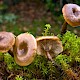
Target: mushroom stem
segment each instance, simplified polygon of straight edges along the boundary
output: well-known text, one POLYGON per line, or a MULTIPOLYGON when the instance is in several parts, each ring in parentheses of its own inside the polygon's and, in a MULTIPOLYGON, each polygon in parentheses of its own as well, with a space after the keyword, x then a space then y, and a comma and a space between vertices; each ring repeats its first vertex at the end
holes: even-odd
POLYGON ((55 63, 52 58, 48 51, 47 51, 46 55, 47 53, 47 58, 53 62, 51 63, 55 63))
POLYGON ((59 66, 61 65, 59 65, 54 61, 49 53, 50 52, 46 52, 48 59, 51 60, 51 61, 54 67, 55 66, 59 71, 63 72, 62 68, 59 66))
POLYGON ((67 29, 67 24, 68 24, 65 20, 64 22, 61 29, 61 35, 65 34, 67 29))
POLYGON ((48 59, 51 60, 51 61, 53 64, 58 66, 52 58, 49 52, 46 52, 47 56, 48 59))

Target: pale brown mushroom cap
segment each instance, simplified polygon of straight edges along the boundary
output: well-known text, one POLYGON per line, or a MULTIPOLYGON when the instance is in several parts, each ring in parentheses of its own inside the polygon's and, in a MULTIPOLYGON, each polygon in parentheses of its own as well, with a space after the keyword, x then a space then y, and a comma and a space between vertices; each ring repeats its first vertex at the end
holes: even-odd
POLYGON ((62 9, 63 16, 66 22, 70 25, 74 27, 79 26, 80 24, 80 6, 79 6, 75 4, 65 4, 62 9))
POLYGON ((16 37, 16 42, 14 48, 14 58, 17 64, 21 66, 26 66, 32 63, 35 57, 36 53, 37 46, 36 41, 36 40, 33 35, 32 35, 28 33, 24 33, 19 35, 16 37))
POLYGON ((14 44, 15 42, 15 38, 14 34, 13 34, 10 32, 0 32, 0 52, 4 53, 10 50, 14 44))
POLYGON ((54 36, 41 36, 43 37, 36 38, 37 44, 37 54, 40 55, 45 55, 47 58, 46 52, 50 52, 48 53, 53 57, 57 56, 57 55, 63 51, 63 47, 61 42, 58 37, 54 36))

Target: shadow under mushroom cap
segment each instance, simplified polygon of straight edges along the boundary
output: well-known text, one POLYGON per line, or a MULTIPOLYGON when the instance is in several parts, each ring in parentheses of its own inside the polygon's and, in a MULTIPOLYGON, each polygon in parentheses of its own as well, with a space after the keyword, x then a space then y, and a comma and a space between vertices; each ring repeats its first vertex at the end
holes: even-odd
POLYGON ((61 42, 57 36, 41 36, 43 37, 36 38, 37 44, 37 54, 41 55, 45 55, 45 57, 47 57, 46 52, 50 52, 48 53, 53 57, 57 56, 57 55, 63 51, 63 47, 61 42))
POLYGON ((5 52, 9 51, 11 49, 15 42, 15 38, 14 34, 13 34, 10 32, 0 32, 0 52, 4 53, 5 52))
POLYGON ((16 37, 16 41, 13 51, 14 49, 14 58, 17 64, 19 64, 21 66, 26 66, 32 63, 32 61, 33 61, 36 54, 36 52, 37 46, 36 41, 33 35, 32 35, 28 33, 24 33, 19 35, 16 37))

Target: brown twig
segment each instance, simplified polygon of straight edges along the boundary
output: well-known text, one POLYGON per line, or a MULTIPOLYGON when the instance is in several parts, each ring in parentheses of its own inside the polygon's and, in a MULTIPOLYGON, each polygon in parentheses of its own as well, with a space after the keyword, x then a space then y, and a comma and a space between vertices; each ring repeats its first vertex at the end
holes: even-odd
POLYGON ((80 80, 76 73, 71 70, 73 69, 69 69, 64 72, 69 76, 67 77, 69 77, 73 80, 80 80))

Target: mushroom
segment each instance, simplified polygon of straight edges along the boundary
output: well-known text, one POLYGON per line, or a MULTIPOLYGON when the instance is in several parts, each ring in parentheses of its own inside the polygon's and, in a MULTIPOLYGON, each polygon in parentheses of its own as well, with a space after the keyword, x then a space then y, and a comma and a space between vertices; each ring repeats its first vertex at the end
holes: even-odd
POLYGON ((43 37, 36 38, 37 44, 37 53, 38 55, 42 55, 49 59, 53 62, 52 58, 56 57, 57 55, 63 51, 63 47, 61 42, 57 36, 41 36, 43 37))
POLYGON ((35 57, 36 53, 37 46, 36 41, 36 40, 33 35, 32 35, 28 33, 23 33, 19 35, 16 37, 15 45, 13 49, 14 58, 17 64, 21 66, 26 66, 32 63, 35 57))
POLYGON ((80 6, 79 6, 75 4, 65 4, 62 9, 63 16, 66 22, 64 24, 66 25, 62 26, 62 32, 61 33, 65 32, 63 33, 67 32, 65 30, 68 28, 66 27, 67 25, 66 26, 67 23, 73 27, 79 26, 80 24, 80 6))
POLYGON ((0 32, 0 52, 3 53, 4 53, 10 50, 14 44, 15 42, 15 38, 14 34, 13 34, 10 32, 6 32, 2 31, 4 32, 0 32))

